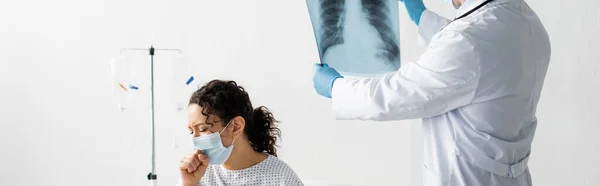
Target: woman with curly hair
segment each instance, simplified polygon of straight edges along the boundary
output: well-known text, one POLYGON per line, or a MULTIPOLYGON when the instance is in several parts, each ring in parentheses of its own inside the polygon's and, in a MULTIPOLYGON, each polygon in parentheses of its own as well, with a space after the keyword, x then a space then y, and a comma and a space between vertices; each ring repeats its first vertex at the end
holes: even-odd
POLYGON ((293 170, 285 163, 277 158, 276 142, 281 133, 276 125, 277 121, 265 106, 254 108, 251 103, 247 92, 234 81, 213 80, 203 86, 191 96, 188 109, 188 128, 193 138, 195 151, 182 159, 179 167, 181 176, 180 185, 184 186, 215 185, 303 185, 293 170))

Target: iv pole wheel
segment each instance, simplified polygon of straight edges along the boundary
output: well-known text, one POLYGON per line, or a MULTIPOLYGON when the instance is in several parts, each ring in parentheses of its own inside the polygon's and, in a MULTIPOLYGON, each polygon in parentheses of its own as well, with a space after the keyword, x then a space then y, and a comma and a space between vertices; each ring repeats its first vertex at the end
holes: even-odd
POLYGON ((147 176, 147 178, 150 182, 150 186, 157 186, 157 175, 152 173, 149 173, 147 176))

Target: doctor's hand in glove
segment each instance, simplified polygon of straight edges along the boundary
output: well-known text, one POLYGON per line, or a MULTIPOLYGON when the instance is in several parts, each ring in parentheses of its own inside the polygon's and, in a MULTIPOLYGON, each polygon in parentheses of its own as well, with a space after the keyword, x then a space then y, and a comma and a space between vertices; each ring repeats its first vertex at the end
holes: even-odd
POLYGON ((421 15, 426 9, 425 4, 424 6, 423 0, 401 0, 399 1, 403 2, 411 20, 417 25, 419 25, 421 15))
POLYGON ((333 97, 332 96, 332 88, 335 80, 339 78, 343 78, 335 69, 330 67, 326 64, 315 64, 313 67, 315 72, 313 78, 313 84, 314 88, 319 95, 329 98, 333 97))
POLYGON ((200 150, 196 150, 195 152, 183 158, 180 163, 180 168, 181 180, 182 186, 198 186, 201 178, 203 177, 206 171, 208 164, 208 156, 203 154, 202 154, 200 150))

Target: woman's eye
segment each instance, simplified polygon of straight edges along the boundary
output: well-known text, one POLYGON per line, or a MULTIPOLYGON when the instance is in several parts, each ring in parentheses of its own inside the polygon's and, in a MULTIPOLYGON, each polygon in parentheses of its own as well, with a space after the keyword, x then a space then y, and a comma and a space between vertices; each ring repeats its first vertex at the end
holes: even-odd
POLYGON ((203 133, 210 129, 211 127, 206 125, 204 126, 202 126, 198 128, 199 132, 203 133))

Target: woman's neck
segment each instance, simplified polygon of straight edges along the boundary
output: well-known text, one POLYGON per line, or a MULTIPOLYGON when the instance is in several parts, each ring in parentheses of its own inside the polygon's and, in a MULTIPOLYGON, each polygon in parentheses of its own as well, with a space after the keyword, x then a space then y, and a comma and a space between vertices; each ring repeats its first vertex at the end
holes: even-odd
POLYGON ((267 154, 254 151, 254 149, 247 143, 241 143, 234 146, 235 153, 232 153, 228 159, 223 165, 223 167, 229 170, 240 170, 248 168, 261 162, 265 160, 268 156, 267 154))

